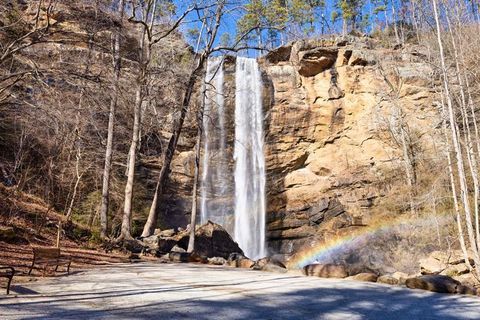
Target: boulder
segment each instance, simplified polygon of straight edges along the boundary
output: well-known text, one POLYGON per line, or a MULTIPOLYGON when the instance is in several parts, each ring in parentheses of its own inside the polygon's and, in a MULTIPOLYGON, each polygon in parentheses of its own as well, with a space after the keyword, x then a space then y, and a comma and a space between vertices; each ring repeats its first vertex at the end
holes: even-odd
POLYGON ((158 250, 159 248, 159 237, 155 235, 151 235, 153 236, 146 237, 142 239, 142 241, 145 247, 149 248, 151 250, 158 250))
POLYGON ((184 253, 187 251, 181 247, 180 247, 177 245, 176 245, 169 251, 173 252, 184 253))
POLYGON ((299 55, 300 63, 299 61, 300 66, 298 71, 300 75, 307 77, 311 77, 331 68, 335 63, 337 59, 338 50, 333 48, 319 47, 317 48, 300 52, 299 55))
POLYGON ((460 275, 469 273, 470 271, 468 267, 468 266, 463 263, 459 263, 461 264, 449 265, 441 272, 439 273, 442 275, 446 275, 451 277, 458 276, 460 275))
POLYGON ((239 253, 231 253, 229 257, 227 263, 228 265, 232 267, 243 268, 252 268, 255 263, 254 261, 244 256, 243 254, 239 253))
POLYGON ((374 65, 376 62, 375 58, 373 55, 373 53, 367 50, 352 50, 352 52, 348 64, 352 66, 363 66, 374 65))
MULTIPOLYGON (((239 253, 243 254, 243 252, 238 245, 221 225, 209 221, 197 229, 195 233, 195 252, 202 256, 210 258, 213 257, 222 257, 226 259, 233 253, 239 253)), ((178 246, 186 250, 188 246, 189 235, 184 235, 178 242, 178 246)))
POLYGON ((477 288, 476 290, 476 288, 464 285, 458 285, 456 291, 457 294, 477 295, 479 293, 477 288))
POLYGON ((451 277, 460 282, 464 285, 470 286, 474 286, 478 285, 478 282, 474 275, 471 273, 467 273, 465 274, 454 276, 451 277))
POLYGON ((208 258, 208 264, 215 265, 223 265, 227 264, 227 260, 222 257, 211 257, 213 258, 208 258))
POLYGON ((252 267, 254 265, 254 261, 248 258, 244 258, 242 259, 236 260, 236 267, 240 268, 244 268, 248 269, 252 267))
POLYGON ((395 285, 399 284, 399 280, 390 275, 383 275, 379 277, 378 277, 377 281, 378 283, 382 283, 391 285, 395 285))
POLYGON ((303 273, 308 276, 315 276, 325 278, 347 278, 348 274, 345 266, 341 265, 333 264, 311 264, 303 267, 303 273))
MULTIPOLYGON (((166 253, 171 251, 175 246, 176 248, 177 241, 171 238, 165 238, 159 237, 158 240, 158 252, 166 253)), ((177 248, 179 248, 178 245, 177 248)))
POLYGON ((133 239, 123 240, 123 247, 128 251, 134 254, 137 254, 142 253, 145 247, 144 246, 140 241, 133 239))
POLYGON ((180 263, 190 262, 189 259, 190 254, 189 254, 185 252, 179 252, 171 251, 168 256, 170 261, 180 263))
POLYGON ((406 286, 409 288, 426 290, 441 293, 457 293, 457 287, 462 284, 450 277, 442 275, 424 275, 414 278, 410 278, 406 280, 406 286))
POLYGON ((285 265, 280 261, 272 257, 266 257, 256 261, 252 267, 252 269, 257 270, 271 272, 275 272, 284 273, 288 271, 285 265))
POLYGON ((436 259, 429 256, 430 257, 424 258, 419 260, 420 270, 421 273, 426 275, 429 274, 437 274, 443 271, 447 266, 443 263, 436 259))
POLYGON ((399 271, 392 273, 392 277, 398 280, 398 284, 402 284, 401 285, 405 284, 406 280, 409 278, 410 278, 408 274, 401 272, 397 272, 399 271))
POLYGON ((208 262, 208 258, 196 252, 193 252, 189 254, 188 258, 188 262, 199 263, 207 264, 208 262))
POLYGON ((163 230, 158 232, 158 235, 162 237, 171 237, 175 235, 175 230, 173 229, 166 229, 168 230, 163 230))
POLYGON ((347 278, 347 279, 352 280, 368 282, 377 282, 378 277, 376 274, 372 273, 361 273, 348 277, 347 278))

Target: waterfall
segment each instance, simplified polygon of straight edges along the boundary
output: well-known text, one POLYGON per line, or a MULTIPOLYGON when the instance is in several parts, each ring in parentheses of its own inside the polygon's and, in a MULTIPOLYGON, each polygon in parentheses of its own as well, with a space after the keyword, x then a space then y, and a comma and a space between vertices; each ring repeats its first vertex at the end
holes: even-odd
POLYGON ((247 256, 253 260, 266 256, 265 241, 265 163, 263 145, 264 141, 263 134, 262 85, 261 76, 257 61, 253 59, 237 57, 236 70, 235 115, 235 143, 234 148, 235 170, 235 222, 234 237, 247 256))
POLYGON ((226 225, 226 208, 228 201, 224 200, 229 197, 229 175, 228 164, 229 160, 226 151, 225 117, 224 106, 224 80, 223 57, 213 57, 208 60, 205 77, 204 94, 203 143, 202 171, 200 185, 200 219, 202 224, 210 220, 222 225, 226 225))

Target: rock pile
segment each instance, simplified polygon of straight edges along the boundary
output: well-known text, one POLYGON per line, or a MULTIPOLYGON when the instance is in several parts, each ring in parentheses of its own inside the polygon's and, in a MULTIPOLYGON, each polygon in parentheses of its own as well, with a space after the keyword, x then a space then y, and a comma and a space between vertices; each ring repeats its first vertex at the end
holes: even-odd
MULTIPOLYGON (((237 253, 244 254, 238 245, 221 225, 209 221, 200 227, 195 231, 195 254, 206 259, 208 258, 219 257, 226 259, 233 253, 237 253)), ((159 230, 158 228, 152 236, 141 239, 140 243, 144 250, 157 256, 161 256, 165 254, 170 254, 175 261, 179 261, 186 262, 187 258, 186 252, 189 240, 189 230, 176 230, 172 229, 166 230, 159 230)))
POLYGON ((306 276, 315 276, 325 278, 345 278, 349 280, 372 282, 377 282, 392 285, 405 285, 409 288, 426 290, 443 293, 480 295, 480 289, 476 288, 478 282, 475 278, 473 272, 473 260, 470 256, 466 260, 461 251, 452 251, 448 253, 439 251, 434 251, 427 257, 419 261, 420 273, 416 275, 410 275, 400 272, 395 272, 391 274, 378 275, 375 271, 368 270, 362 271, 358 267, 352 268, 346 265, 340 264, 311 264, 304 267, 302 271, 306 276))

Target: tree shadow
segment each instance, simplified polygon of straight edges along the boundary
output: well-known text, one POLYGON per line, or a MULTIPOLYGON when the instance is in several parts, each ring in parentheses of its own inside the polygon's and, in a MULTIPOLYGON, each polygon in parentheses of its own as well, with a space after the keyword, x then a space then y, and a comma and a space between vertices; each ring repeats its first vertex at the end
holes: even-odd
MULTIPOLYGON (((322 319, 451 319, 478 319, 480 312, 480 300, 476 297, 445 295, 376 284, 361 283, 342 280, 323 280, 300 277, 269 276, 264 278, 263 274, 257 273, 258 277, 249 278, 248 273, 244 273, 247 277, 243 279, 209 281, 188 284, 172 283, 162 285, 157 283, 152 287, 144 288, 144 282, 133 283, 134 288, 111 287, 105 288, 105 291, 91 290, 69 293, 75 282, 61 284, 54 293, 42 294, 37 298, 19 300, 13 297, 0 300, 0 313, 7 319, 156 319, 322 319)), ((178 277, 180 283, 181 273, 178 277)))

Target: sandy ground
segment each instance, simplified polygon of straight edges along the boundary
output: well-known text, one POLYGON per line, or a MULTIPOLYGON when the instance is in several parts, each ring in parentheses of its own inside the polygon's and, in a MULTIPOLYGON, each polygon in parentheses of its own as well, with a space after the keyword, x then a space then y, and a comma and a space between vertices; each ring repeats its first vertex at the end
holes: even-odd
POLYGON ((392 319, 480 319, 480 298, 476 297, 438 294, 405 288, 343 280, 306 277, 296 274, 278 274, 229 268, 186 264, 148 263, 113 265, 77 272, 69 276, 41 279, 35 282, 14 284, 11 296, 0 295, 0 319, 7 319, 349 319, 392 319))

